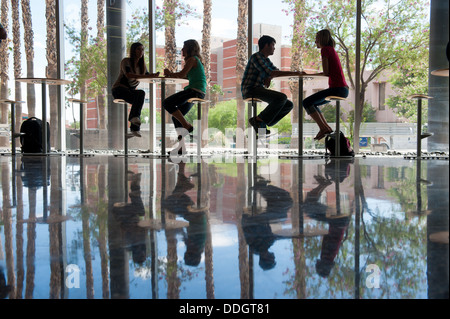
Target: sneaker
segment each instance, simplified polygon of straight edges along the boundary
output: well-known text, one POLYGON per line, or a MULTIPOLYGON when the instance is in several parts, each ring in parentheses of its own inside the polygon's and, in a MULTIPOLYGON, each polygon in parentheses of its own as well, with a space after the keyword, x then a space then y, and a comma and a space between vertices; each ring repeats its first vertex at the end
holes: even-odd
POLYGON ((136 117, 134 117, 130 120, 131 124, 138 126, 142 125, 141 124, 140 118, 136 117))
POLYGON ((257 122, 256 117, 253 117, 249 119, 249 123, 252 125, 258 135, 258 130, 261 128, 265 130, 265 135, 270 135, 271 132, 267 128, 266 124, 262 121, 258 121, 257 122))
POLYGON ((131 131, 131 133, 127 133, 127 138, 138 137, 142 137, 142 136, 139 131, 131 131))

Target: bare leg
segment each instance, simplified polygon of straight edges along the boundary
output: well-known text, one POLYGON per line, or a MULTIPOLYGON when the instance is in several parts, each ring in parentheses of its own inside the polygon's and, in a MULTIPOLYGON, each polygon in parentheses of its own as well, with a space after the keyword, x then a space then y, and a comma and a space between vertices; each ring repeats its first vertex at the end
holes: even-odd
POLYGON ((327 133, 331 133, 332 131, 332 129, 328 124, 326 120, 321 112, 315 112, 310 114, 311 118, 318 124, 320 130, 318 134, 316 135, 315 139, 319 140, 324 137, 327 133))
POLYGON ((183 115, 180 110, 176 110, 175 112, 171 114, 172 116, 180 122, 182 126, 190 132, 191 131, 193 127, 190 123, 186 121, 185 117, 183 115))

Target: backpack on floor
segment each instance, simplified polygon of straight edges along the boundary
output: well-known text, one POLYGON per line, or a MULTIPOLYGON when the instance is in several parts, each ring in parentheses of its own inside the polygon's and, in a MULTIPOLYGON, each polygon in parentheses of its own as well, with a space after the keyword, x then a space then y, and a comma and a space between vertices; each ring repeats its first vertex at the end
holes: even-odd
MULTIPOLYGON (((339 143, 340 149, 340 156, 349 156, 354 157, 354 152, 351 146, 350 142, 340 130, 340 145, 339 143)), ((325 139, 325 145, 327 153, 329 152, 331 156, 335 156, 336 152, 335 151, 335 134, 333 133, 328 135, 327 135, 325 139)))
MULTIPOLYGON (((21 147, 22 153, 44 153, 42 139, 42 121, 35 117, 30 117, 22 123, 20 129, 20 133, 25 133, 20 136, 21 147)), ((47 123, 47 151, 45 152, 50 152, 50 129, 48 121, 47 123)))

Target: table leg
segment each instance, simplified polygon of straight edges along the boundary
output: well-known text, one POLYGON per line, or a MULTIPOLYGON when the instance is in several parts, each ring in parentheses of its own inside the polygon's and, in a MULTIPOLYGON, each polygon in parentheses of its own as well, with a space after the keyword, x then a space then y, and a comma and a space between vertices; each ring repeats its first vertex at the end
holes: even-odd
POLYGON ((42 139, 43 153, 47 155, 47 138, 48 134, 47 129, 47 123, 46 104, 46 84, 44 81, 41 85, 42 99, 42 126, 43 124, 42 131, 42 139))
POLYGON ((417 159, 420 159, 421 157, 421 126, 422 118, 421 120, 422 112, 422 100, 420 97, 418 100, 418 107, 417 126, 417 159))
POLYGON ((16 150, 15 133, 15 103, 11 103, 11 139, 12 151, 12 155, 16 155, 16 150))
POLYGON ((298 156, 302 157, 303 153, 303 126, 304 110, 302 105, 303 97, 303 79, 301 76, 299 79, 298 104, 299 109, 298 122, 298 156))
POLYGON ((340 157, 341 153, 340 155, 340 102, 338 99, 336 102, 336 119, 335 138, 335 155, 336 157, 340 157))
POLYGON ((80 155, 83 155, 84 151, 84 103, 80 103, 80 140, 79 144, 80 148, 80 155))
POLYGON ((166 140, 165 123, 166 120, 165 115, 166 115, 164 110, 162 104, 165 99, 165 80, 162 80, 161 83, 161 156, 165 156, 166 154, 166 148, 165 144, 166 140))

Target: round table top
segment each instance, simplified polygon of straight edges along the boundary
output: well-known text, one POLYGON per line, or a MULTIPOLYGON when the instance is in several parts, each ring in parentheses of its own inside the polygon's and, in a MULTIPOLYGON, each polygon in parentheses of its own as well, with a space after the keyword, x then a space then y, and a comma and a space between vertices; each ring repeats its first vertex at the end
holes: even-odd
POLYGON ((24 101, 17 101, 6 99, 0 99, 0 103, 10 103, 12 104, 25 103, 24 101))
POLYGON ((138 78, 136 79, 140 82, 149 83, 163 83, 163 82, 167 84, 188 83, 190 81, 187 79, 181 78, 165 77, 159 76, 157 77, 146 77, 138 78))
POLYGON ((326 76, 322 74, 298 74, 300 75, 295 75, 283 76, 275 77, 271 80, 290 81, 297 81, 301 78, 306 79, 319 78, 321 77, 326 78, 326 76))
POLYGON ((14 80, 21 82, 23 82, 33 84, 42 84, 44 83, 50 85, 65 85, 71 83, 71 81, 63 79, 47 78, 17 78, 14 80))
POLYGON ((434 98, 423 94, 414 94, 409 96, 408 95, 408 99, 431 99, 434 98))
POLYGON ((81 103, 86 104, 89 102, 87 101, 86 101, 74 98, 69 98, 68 101, 70 102, 81 103))
POLYGON ((432 75, 439 76, 448 77, 449 75, 449 68, 444 68, 446 69, 441 69, 435 70, 431 72, 432 75))

